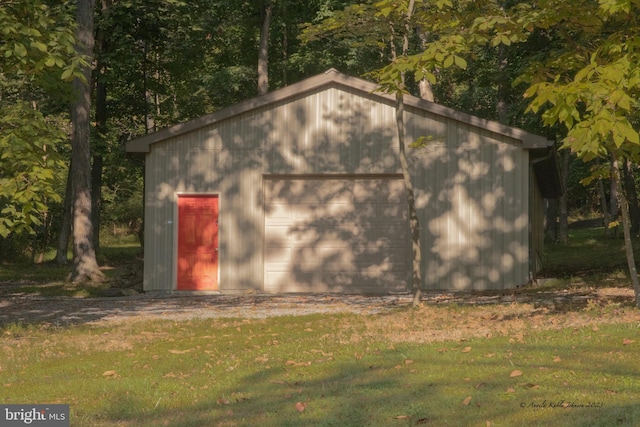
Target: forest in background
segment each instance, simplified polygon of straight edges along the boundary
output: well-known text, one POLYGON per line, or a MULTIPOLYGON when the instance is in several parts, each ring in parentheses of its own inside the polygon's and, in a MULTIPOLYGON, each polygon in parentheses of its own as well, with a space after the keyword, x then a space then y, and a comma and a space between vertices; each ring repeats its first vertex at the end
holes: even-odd
MULTIPOLYGON (((567 240, 567 218, 604 218, 604 230, 612 235, 625 224, 618 221, 628 201, 631 234, 640 230, 640 207, 637 199, 639 154, 637 96, 640 85, 640 25, 637 21, 640 1, 599 0, 518 2, 514 1, 386 0, 364 3, 336 0, 140 0, 82 0, 66 3, 44 0, 7 0, 0 7, 0 261, 26 258, 38 263, 47 247, 59 248, 57 262, 67 262, 67 250, 74 241, 73 199, 71 158, 78 144, 86 144, 89 165, 91 246, 99 254, 101 233, 142 233, 143 198, 142 159, 124 155, 124 143, 131 138, 206 114, 332 68, 379 82, 390 92, 407 92, 483 118, 499 121, 558 141, 560 163, 567 192, 565 198, 548 201, 548 239, 567 240), (90 137, 77 137, 80 119, 75 108, 83 88, 88 95, 90 137), (82 23, 81 8, 92 10, 90 20, 82 23), (83 45, 83 29, 91 42, 83 45)), ((86 244, 74 248, 74 256, 86 248, 86 244)))

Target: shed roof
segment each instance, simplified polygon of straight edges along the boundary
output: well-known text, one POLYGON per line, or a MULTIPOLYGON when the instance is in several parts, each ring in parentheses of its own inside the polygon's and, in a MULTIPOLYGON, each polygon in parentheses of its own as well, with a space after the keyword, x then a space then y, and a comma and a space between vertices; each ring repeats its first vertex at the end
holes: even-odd
MULTIPOLYGON (((325 72, 280 89, 247 100, 196 119, 172 126, 126 142, 126 151, 133 153, 149 153, 151 145, 216 123, 264 106, 282 101, 309 92, 316 91, 324 87, 344 87, 371 96, 377 97, 382 102, 395 102, 394 95, 377 92, 380 88, 377 84, 356 77, 345 75, 332 68, 325 72)), ((523 149, 545 149, 555 144, 541 136, 533 134, 518 128, 512 127, 493 121, 484 119, 406 94, 404 100, 406 106, 415 108, 521 141, 523 149)))

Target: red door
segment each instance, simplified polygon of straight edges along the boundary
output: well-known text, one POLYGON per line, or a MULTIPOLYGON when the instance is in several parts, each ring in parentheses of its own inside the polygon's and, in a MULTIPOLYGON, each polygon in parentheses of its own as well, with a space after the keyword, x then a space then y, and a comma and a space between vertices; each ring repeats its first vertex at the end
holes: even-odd
POLYGON ((218 196, 206 196, 179 196, 178 201, 178 263, 177 290, 218 290, 218 196))

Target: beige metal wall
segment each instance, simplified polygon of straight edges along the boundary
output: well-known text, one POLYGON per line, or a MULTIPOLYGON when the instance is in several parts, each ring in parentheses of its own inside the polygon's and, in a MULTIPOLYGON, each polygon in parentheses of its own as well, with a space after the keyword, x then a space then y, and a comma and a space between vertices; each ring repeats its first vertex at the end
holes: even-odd
MULTIPOLYGON (((177 213, 175 206, 178 193, 219 193, 220 286, 222 291, 249 289, 261 290, 263 286, 263 234, 264 216, 263 175, 294 174, 392 174, 400 172, 397 151, 394 107, 389 103, 378 103, 376 97, 334 87, 262 108, 152 146, 146 162, 147 196, 145 246, 145 290, 174 290, 177 213)), ((427 136, 428 147, 410 152, 422 228, 426 286, 438 289, 499 289, 524 284, 528 278, 529 171, 527 152, 518 147, 516 141, 420 111, 409 109, 406 113, 408 138, 427 136)))
POLYGON ((426 135, 426 147, 413 150, 409 155, 412 162, 412 169, 416 172, 415 181, 417 205, 421 208, 420 216, 423 247, 423 263, 426 286, 431 289, 500 289, 518 286, 528 282, 529 260, 529 177, 528 152, 507 138, 452 121, 445 121, 434 131, 425 128, 418 112, 409 122, 408 133, 413 139, 426 135))

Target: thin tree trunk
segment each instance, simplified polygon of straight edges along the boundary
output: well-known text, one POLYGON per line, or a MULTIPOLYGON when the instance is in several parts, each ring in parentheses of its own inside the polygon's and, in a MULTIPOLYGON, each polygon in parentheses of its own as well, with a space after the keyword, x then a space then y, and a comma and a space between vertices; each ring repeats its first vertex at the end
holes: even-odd
POLYGON ((39 264, 43 262, 46 250, 49 243, 49 239, 50 227, 51 223, 50 216, 48 212, 43 212, 43 240, 40 247, 40 251, 38 253, 38 257, 36 261, 39 264))
POLYGON ((272 12, 272 5, 270 0, 264 0, 262 11, 263 19, 260 34, 258 64, 258 95, 266 94, 269 90, 268 73, 268 60, 269 36, 272 12))
POLYGON ((70 163, 69 167, 63 205, 62 220, 58 240, 56 258, 55 257, 57 264, 64 265, 68 263, 68 257, 67 257, 71 231, 72 213, 72 187, 71 183, 72 179, 71 175, 72 167, 70 163))
POLYGON ((283 82, 283 86, 288 86, 288 74, 287 72, 289 64, 288 45, 288 27, 285 21, 283 31, 283 45, 282 49, 283 59, 282 76, 283 82))
POLYGON ((498 49, 498 74, 497 78, 498 88, 497 92, 498 98, 496 108, 496 112, 499 122, 506 124, 508 124, 508 101, 507 99, 511 83, 509 76, 505 73, 508 65, 508 60, 505 53, 505 47, 501 44, 498 49))
POLYGON ((631 160, 627 160, 622 163, 623 169, 624 191, 625 191, 629 206, 629 210, 631 225, 631 233, 637 235, 640 230, 640 206, 638 200, 638 196, 636 188, 635 181, 631 160))
MULTIPOLYGON (((618 181, 615 179, 610 179, 610 204, 609 202, 610 210, 610 215, 611 221, 616 221, 619 214, 618 201, 618 194, 620 186, 618 185, 618 181)), ((611 174, 612 176, 615 170, 619 170, 618 160, 612 157, 611 162, 611 174)))
POLYGON ((551 242, 557 241, 558 237, 558 212, 559 198, 552 199, 546 199, 546 216, 545 231, 546 239, 551 242))
MULTIPOLYGON (((559 212, 558 233, 558 241, 563 242, 568 242, 569 238, 568 225, 568 197, 565 191, 558 201, 559 212)), ((564 150, 562 157, 562 167, 561 176, 563 188, 567 188, 568 184, 569 168, 570 166, 571 154, 569 150, 564 150)))
MULTIPOLYGON (((598 179, 598 190, 601 206, 601 210, 603 214, 604 222, 604 231, 605 237, 608 237, 610 233, 609 225, 611 222, 610 212, 608 206, 604 187, 604 183, 602 179, 598 179)), ((596 164, 600 167, 600 159, 596 159, 596 164)))
MULTIPOLYGON (((417 306, 421 303, 422 293, 421 252, 421 244, 419 228, 419 220, 415 205, 415 199, 408 162, 406 156, 406 148, 404 121, 404 105, 403 92, 405 84, 405 74, 401 72, 401 79, 400 86, 396 91, 395 101, 396 115, 396 124, 398 136, 399 152, 399 159, 406 192, 412 248, 412 276, 411 287, 413 294, 413 306, 417 306)), ((403 58, 408 54, 408 39, 410 28, 410 21, 414 7, 414 0, 410 0, 405 21, 403 38, 402 53, 403 58)), ((395 42, 393 35, 393 25, 391 31, 390 46, 392 54, 392 58, 395 62, 398 56, 396 51, 395 42)))
POLYGON ((421 245, 419 225, 419 220, 415 205, 415 198, 408 164, 406 156, 404 126, 404 105, 402 93, 396 93, 396 124, 398 132, 399 148, 399 158, 406 192, 413 257, 412 258, 412 279, 413 305, 416 306, 420 304, 422 295, 421 255, 421 245))
MULTIPOLYGON (((434 102, 435 99, 433 89, 431 84, 427 78, 423 77, 418 83, 420 95, 420 98, 429 101, 434 102)), ((422 29, 418 30, 422 49, 427 49, 428 43, 428 33, 422 29)))
MULTIPOLYGON (((90 133, 91 91, 90 85, 91 79, 91 67, 86 65, 83 69, 84 81, 78 78, 74 79, 73 86, 76 99, 72 106, 72 116, 73 130, 71 142, 72 148, 72 164, 73 222, 73 268, 70 278, 73 282, 100 281, 105 279, 97 263, 93 243, 93 233, 91 191, 90 176, 91 178, 90 133)), ((77 25, 77 41, 80 52, 91 59, 94 45, 93 24, 94 0, 78 0, 77 5, 76 17, 77 25)))
MULTIPOLYGON (((625 245, 625 249, 629 271, 635 296, 636 306, 640 309, 640 282, 636 267, 632 241, 631 236, 631 226, 629 214, 629 207, 627 198, 624 191, 618 191, 618 197, 620 204, 620 210, 622 215, 623 231, 625 245)), ((621 188, 620 184, 621 180, 617 161, 613 161, 612 180, 615 181, 618 188, 621 188)))

